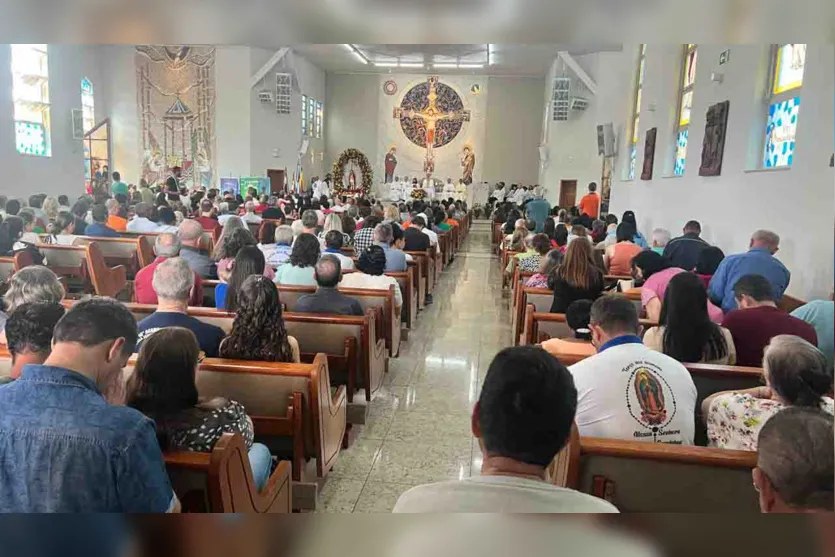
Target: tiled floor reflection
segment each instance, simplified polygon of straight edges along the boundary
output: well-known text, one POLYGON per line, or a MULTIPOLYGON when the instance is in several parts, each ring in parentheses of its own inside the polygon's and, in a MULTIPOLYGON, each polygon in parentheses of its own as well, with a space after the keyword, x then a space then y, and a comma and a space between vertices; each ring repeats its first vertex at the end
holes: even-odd
POLYGON ((480 381, 494 355, 502 348, 510 345, 510 314, 507 297, 502 297, 500 269, 495 257, 490 254, 490 229, 485 221, 473 223, 468 239, 452 265, 445 270, 434 294, 434 303, 420 313, 417 326, 401 349, 399 357, 390 361, 390 370, 383 387, 370 404, 367 425, 356 427, 350 448, 343 452, 320 493, 319 510, 325 512, 389 512, 401 493, 413 486, 428 482, 463 478, 480 472, 481 457, 470 431, 470 412, 478 396, 480 381))

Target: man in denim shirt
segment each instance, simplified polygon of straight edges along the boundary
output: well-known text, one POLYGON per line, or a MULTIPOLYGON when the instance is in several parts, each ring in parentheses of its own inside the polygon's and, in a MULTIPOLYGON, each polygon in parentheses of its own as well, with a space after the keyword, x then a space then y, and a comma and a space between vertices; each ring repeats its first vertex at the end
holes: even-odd
POLYGON ((55 325, 52 352, 43 365, 26 365, 19 380, 0 388, 0 512, 120 512, 143 513, 179 511, 179 503, 170 485, 152 421, 134 409, 108 404, 102 393, 118 391, 122 380, 122 371, 137 341, 137 327, 129 311, 120 303, 112 299, 94 298, 77 304, 55 325))

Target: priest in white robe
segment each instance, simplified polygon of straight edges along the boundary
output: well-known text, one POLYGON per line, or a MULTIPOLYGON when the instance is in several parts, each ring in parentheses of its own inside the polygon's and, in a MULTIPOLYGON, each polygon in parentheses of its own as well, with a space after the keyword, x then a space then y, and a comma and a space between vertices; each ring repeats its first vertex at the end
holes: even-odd
POLYGON ((455 186, 453 183, 451 178, 447 178, 447 180, 443 188, 443 200, 445 201, 450 198, 454 198, 456 190, 455 186))
POLYGON ((428 177, 423 180, 422 187, 426 193, 428 199, 434 199, 436 194, 434 180, 428 177))
POLYGON ((467 185, 462 181, 464 180, 459 180, 459 181, 455 188, 455 193, 454 197, 456 201, 468 201, 468 189, 467 185))
POLYGON ((389 184, 388 199, 392 201, 398 202, 403 200, 403 183, 399 177, 395 177, 394 181, 389 184))
POLYGON ((490 195, 490 197, 495 198, 496 203, 500 203, 504 202, 506 194, 502 183, 499 183, 490 195))

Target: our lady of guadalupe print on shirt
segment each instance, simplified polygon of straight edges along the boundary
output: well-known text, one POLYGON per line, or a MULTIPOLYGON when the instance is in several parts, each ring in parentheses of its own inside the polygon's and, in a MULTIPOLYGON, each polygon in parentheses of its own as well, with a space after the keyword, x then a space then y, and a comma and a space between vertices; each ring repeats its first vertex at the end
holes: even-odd
POLYGON ((677 409, 675 396, 670 386, 664 378, 662 370, 653 363, 645 361, 636 361, 624 368, 622 372, 630 374, 626 392, 626 405, 630 415, 638 425, 632 435, 637 439, 652 438, 653 442, 680 444, 682 431, 678 429, 668 429, 676 414, 677 409), (675 436, 675 439, 664 439, 669 436, 675 436))

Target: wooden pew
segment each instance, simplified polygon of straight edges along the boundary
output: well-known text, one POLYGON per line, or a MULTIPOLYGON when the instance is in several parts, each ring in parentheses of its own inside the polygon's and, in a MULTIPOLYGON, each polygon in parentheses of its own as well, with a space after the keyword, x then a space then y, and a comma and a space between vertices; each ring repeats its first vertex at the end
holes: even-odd
POLYGON ((289 461, 280 461, 264 487, 259 492, 254 482, 246 448, 243 438, 239 434, 224 433, 215 445, 211 453, 202 453, 186 451, 170 451, 164 453, 166 468, 173 488, 185 512, 234 513, 290 513, 292 502, 291 465, 289 461))
POLYGON ((83 246, 73 246, 42 244, 38 244, 37 248, 45 258, 45 265, 59 276, 75 279, 80 282, 84 291, 94 293, 100 296, 115 297, 127 285, 126 270, 125 266, 108 267, 98 243, 93 241, 83 246))
POLYGON ((28 251, 19 251, 13 255, 15 256, 5 257, 0 257, 0 283, 4 282, 11 278, 15 273, 23 268, 34 264, 32 256, 28 251))
MULTIPOLYGON (((388 290, 361 289, 355 288, 339 288, 339 291, 347 296, 355 298, 365 310, 380 308, 381 324, 378 329, 378 336, 385 339, 387 348, 391 357, 396 357, 399 351, 401 332, 401 324, 395 319, 394 288, 393 286, 388 290)), ((288 311, 294 311, 298 300, 301 296, 315 292, 315 287, 281 285, 277 285, 280 299, 288 311)), ((404 305, 406 300, 404 296, 404 305)))
POLYGON ((756 493, 751 485, 751 471, 756 465, 757 456, 755 452, 632 441, 579 437, 574 427, 571 439, 549 468, 554 485, 571 488, 608 500, 624 512, 702 512, 706 513, 727 512, 759 512, 756 493))
POLYGON ((787 313, 791 313, 796 309, 808 303, 805 301, 786 294, 784 294, 777 306, 782 310, 787 313))
POLYGON ((386 275, 395 278, 398 282, 403 300, 401 315, 401 320, 408 330, 413 329, 416 321, 418 308, 417 293, 414 283, 414 277, 415 267, 407 267, 406 272, 387 272, 386 275))
POLYGON ((139 235, 134 238, 104 238, 80 236, 73 241, 73 246, 85 246, 95 241, 101 251, 107 265, 113 267, 121 265, 125 267, 127 276, 132 278, 140 269, 152 263, 155 257, 153 249, 147 236, 139 235))
MULTIPOLYGON (((318 353, 327 356, 329 383, 347 386, 347 402, 353 402, 354 392, 364 387, 366 400, 370 401, 372 396, 382 385, 384 374, 387 370, 387 354, 384 338, 378 335, 376 325, 378 312, 374 309, 367 309, 364 316, 349 316, 284 312, 283 316, 288 334, 298 340, 302 362, 313 362, 318 353)), ((235 314, 209 308, 188 308, 188 314, 204 322, 221 328, 227 333, 231 331, 235 314)), ((157 306, 131 303, 126 305, 138 321, 154 312, 157 306)), ((363 423, 363 419, 354 423, 363 423)))
POLYGON ((419 279, 423 284, 421 298, 423 300, 422 305, 425 305, 425 297, 433 292, 435 282, 435 258, 432 252, 435 248, 430 248, 425 251, 406 251, 405 253, 410 254, 417 264, 419 273, 419 279))
POLYGON ((316 477, 325 477, 336 461, 347 429, 346 412, 346 388, 340 386, 332 396, 326 356, 321 353, 310 364, 295 364, 214 359, 207 359, 202 362, 196 380, 200 395, 210 397, 221 396, 240 402, 252 418, 257 439, 269 446, 273 455, 287 451, 289 443, 293 458, 293 476, 295 481, 301 481, 304 458, 316 458, 316 477))
MULTIPOLYGON (((533 304, 529 304, 526 309, 524 326, 520 341, 520 345, 530 345, 539 343, 551 338, 570 338, 571 332, 567 324, 565 314, 561 314, 535 311, 533 304)), ((657 326, 657 323, 646 319, 640 319, 640 323, 644 331, 651 327, 657 326)))
POLYGON ((418 308, 419 310, 425 308, 426 286, 426 282, 420 278, 425 275, 425 272, 421 273, 423 260, 412 258, 412 261, 407 261, 407 269, 412 269, 413 281, 413 289, 416 294, 418 308))
POLYGON ((553 301, 553 291, 545 289, 523 287, 518 289, 517 295, 517 299, 514 303, 511 315, 511 323, 513 335, 513 346, 518 346, 523 336, 527 336, 527 332, 523 330, 525 323, 525 312, 528 305, 534 305, 534 311, 544 313, 549 312, 553 301))

